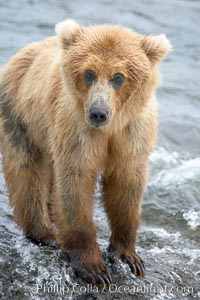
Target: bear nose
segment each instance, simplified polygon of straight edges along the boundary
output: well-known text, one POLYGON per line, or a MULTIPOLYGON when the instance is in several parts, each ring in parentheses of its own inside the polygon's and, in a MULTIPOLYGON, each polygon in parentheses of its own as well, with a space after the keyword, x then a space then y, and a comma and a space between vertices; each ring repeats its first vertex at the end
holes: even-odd
POLYGON ((95 107, 91 108, 89 117, 92 124, 93 125, 96 127, 98 127, 102 125, 104 123, 105 123, 108 117, 108 110, 106 108, 102 107, 95 107))

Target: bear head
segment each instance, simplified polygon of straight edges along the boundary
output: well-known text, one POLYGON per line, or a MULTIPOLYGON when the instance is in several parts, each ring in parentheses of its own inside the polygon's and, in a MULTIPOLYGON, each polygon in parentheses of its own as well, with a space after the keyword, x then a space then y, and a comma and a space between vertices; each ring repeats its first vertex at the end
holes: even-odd
POLYGON ((94 128, 104 128, 109 126, 116 119, 119 124, 124 113, 126 119, 132 119, 137 118, 153 95, 154 92, 160 81, 160 75, 158 67, 159 62, 164 58, 171 48, 169 41, 164 34, 153 36, 146 36, 139 34, 128 28, 110 25, 103 25, 87 27, 81 26, 73 20, 67 20, 56 25, 56 31, 62 51, 62 71, 67 85, 83 113, 87 123, 94 128))

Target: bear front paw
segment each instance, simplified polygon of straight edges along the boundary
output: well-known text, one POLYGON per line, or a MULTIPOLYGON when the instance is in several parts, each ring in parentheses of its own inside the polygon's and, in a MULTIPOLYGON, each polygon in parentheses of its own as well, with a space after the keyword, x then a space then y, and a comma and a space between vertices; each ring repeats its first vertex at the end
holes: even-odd
POLYGON ((97 262, 95 262, 89 259, 84 260, 74 254, 73 251, 67 251, 68 257, 70 261, 70 265, 72 268, 76 276, 81 278, 83 280, 90 284, 96 285, 109 286, 112 282, 111 276, 109 272, 104 263, 103 258, 101 259, 97 262))
POLYGON ((144 277, 145 270, 145 266, 143 260, 136 254, 132 254, 130 255, 122 255, 120 256, 123 262, 127 263, 129 266, 134 275, 141 277, 144 277))
POLYGON ((135 276, 144 277, 145 271, 145 267, 144 262, 136 253, 131 251, 132 252, 125 252, 127 251, 121 252, 117 250, 112 246, 110 245, 108 249, 109 252, 114 252, 117 256, 121 258, 121 260, 129 266, 132 272, 135 276))

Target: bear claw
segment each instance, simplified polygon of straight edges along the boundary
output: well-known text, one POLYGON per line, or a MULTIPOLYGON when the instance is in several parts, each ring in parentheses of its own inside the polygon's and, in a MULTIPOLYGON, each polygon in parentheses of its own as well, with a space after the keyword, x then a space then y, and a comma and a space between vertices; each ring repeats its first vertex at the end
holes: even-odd
POLYGON ((112 280, 108 270, 105 268, 106 269, 102 272, 97 272, 93 270, 90 271, 85 268, 77 268, 75 269, 74 269, 76 276, 79 277, 88 283, 93 284, 91 285, 96 285, 109 286, 112 282, 112 280))
POLYGON ((123 262, 128 264, 133 274, 140 277, 144 277, 145 270, 145 266, 143 261, 138 255, 134 254, 132 255, 121 255, 121 258, 123 262))
MULTIPOLYGON (((86 282, 90 284, 95 285, 109 286, 112 282, 111 276, 108 270, 103 262, 101 260, 98 266, 93 265, 95 264, 89 263, 89 264, 77 257, 71 255, 70 264, 76 276, 80 278, 86 282)), ((68 259, 69 257, 69 250, 68 252, 68 259)))
POLYGON ((117 257, 121 258, 121 260, 129 266, 132 272, 135 276, 144 277, 145 269, 144 261, 136 254, 135 253, 127 254, 123 253, 123 254, 119 252, 116 248, 111 245, 109 245, 108 250, 108 252, 111 252, 118 256, 117 257))

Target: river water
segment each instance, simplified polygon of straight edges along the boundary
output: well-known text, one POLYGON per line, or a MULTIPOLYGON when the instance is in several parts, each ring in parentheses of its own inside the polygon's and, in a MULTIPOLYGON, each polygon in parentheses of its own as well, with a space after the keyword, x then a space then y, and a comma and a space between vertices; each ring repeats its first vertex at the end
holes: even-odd
POLYGON ((142 223, 139 231, 137 251, 146 262, 147 271, 144 279, 136 279, 123 264, 113 257, 108 257, 106 250, 108 243, 109 231, 104 213, 99 200, 101 196, 99 186, 96 192, 94 217, 96 222, 99 244, 112 274, 114 284, 108 289, 92 290, 87 286, 85 291, 83 284, 75 279, 71 270, 64 261, 61 249, 50 247, 38 246, 28 241, 14 222, 12 212, 8 204, 8 197, 2 171, 0 172, 0 298, 5 299, 137 299, 181 299, 200 299, 200 91, 199 87, 200 53, 200 1, 196 0, 143 0, 139 1, 117 0, 92 1, 50 0, 43 1, 35 0, 0 0, 0 66, 4 64, 19 48, 31 42, 39 40, 54 33, 54 24, 66 18, 73 18, 83 24, 102 23, 119 23, 133 28, 139 32, 147 34, 166 33, 175 49, 162 64, 161 68, 163 72, 163 84, 158 92, 160 119, 158 145, 150 157, 150 176, 143 203, 142 223))

